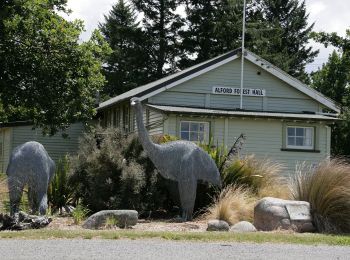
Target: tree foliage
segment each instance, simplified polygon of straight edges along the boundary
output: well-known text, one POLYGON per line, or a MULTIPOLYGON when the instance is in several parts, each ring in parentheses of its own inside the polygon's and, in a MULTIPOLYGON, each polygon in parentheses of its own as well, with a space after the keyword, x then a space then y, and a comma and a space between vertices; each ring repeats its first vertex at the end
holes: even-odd
POLYGON ((313 34, 314 39, 319 42, 324 44, 326 46, 331 45, 337 48, 339 50, 333 52, 329 57, 327 63, 324 64, 320 70, 312 74, 312 86, 319 91, 337 102, 341 105, 342 111, 341 117, 342 121, 337 123, 333 128, 332 137, 332 155, 350 155, 350 89, 349 91, 350 83, 350 30, 346 30, 346 37, 341 37, 334 33, 326 33, 322 32, 313 34))
POLYGON ((140 23, 135 21, 137 19, 134 8, 123 1, 125 0, 121 0, 112 7, 112 10, 105 17, 105 21, 98 26, 102 34, 113 50, 107 58, 103 69, 107 81, 102 92, 103 94, 111 96, 118 95, 147 82, 150 75, 149 74, 150 65, 148 62, 148 55, 144 50, 146 38, 146 35, 140 27, 140 23))
MULTIPOLYGON (((112 10, 101 28, 105 37, 109 41, 114 52, 113 56, 108 60, 106 70, 112 74, 106 87, 106 93, 111 95, 160 78, 179 69, 183 69, 237 48, 241 47, 243 6, 243 1, 239 0, 142 0, 131 0, 131 5, 125 4, 123 0, 119 0, 112 10), (178 6, 184 7, 184 15, 180 17, 178 6), (135 77, 133 71, 138 71, 140 78, 141 84, 137 84, 139 77, 135 77), (135 14, 143 18, 141 22, 137 24, 135 14), (114 41, 120 43, 123 38, 125 45, 115 45, 114 41), (134 53, 129 51, 132 45, 134 53)), ((308 26, 307 21, 308 17, 304 1, 292 0, 248 0, 246 14, 246 47, 299 79, 308 80, 305 70, 306 64, 312 62, 317 53, 307 46, 313 25, 308 26)))
POLYGON ((57 11, 66 12, 66 0, 8 0, 1 3, 0 24, 0 112, 2 121, 32 120, 35 125, 43 128, 44 132, 52 134, 61 129, 65 129, 70 123, 78 121, 86 121, 94 115, 94 109, 96 93, 104 83, 104 78, 101 72, 101 62, 109 48, 97 30, 93 35, 90 41, 78 44, 79 36, 83 29, 82 21, 69 22, 60 16, 57 11))
POLYGON ((264 58, 291 75, 305 81, 308 79, 305 69, 306 64, 311 63, 319 51, 312 51, 312 47, 307 45, 311 37, 311 34, 314 24, 308 25, 308 15, 306 10, 305 1, 293 0, 257 0, 257 6, 256 10, 260 15, 260 23, 264 25, 264 29, 260 28, 260 33, 256 35, 257 39, 252 39, 253 50, 264 58))
POLYGON ((147 46, 145 47, 145 51, 149 57, 149 63, 153 69, 150 73, 154 79, 158 79, 171 72, 176 71, 176 58, 179 52, 178 43, 179 45, 179 30, 183 25, 183 21, 179 15, 175 13, 179 0, 131 0, 138 12, 143 14, 142 26, 147 37, 147 46))

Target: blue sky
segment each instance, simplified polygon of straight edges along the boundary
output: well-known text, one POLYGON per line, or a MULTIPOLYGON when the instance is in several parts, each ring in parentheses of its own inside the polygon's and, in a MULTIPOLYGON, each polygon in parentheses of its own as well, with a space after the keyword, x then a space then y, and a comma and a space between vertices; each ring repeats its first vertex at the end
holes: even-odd
MULTIPOLYGON (((336 32, 344 37, 346 29, 350 29, 350 0, 306 0, 306 4, 309 15, 309 23, 315 23, 314 30, 317 31, 336 32)), ((98 23, 104 21, 104 14, 107 14, 116 0, 68 0, 68 6, 73 11, 69 18, 70 19, 80 19, 84 21, 86 30, 81 37, 83 41, 90 37, 92 31, 97 27, 98 23)), ((322 65, 322 63, 326 62, 329 54, 333 49, 329 47, 326 49, 322 45, 311 42, 310 44, 316 49, 320 49, 320 53, 312 64, 308 65, 307 70, 311 71, 315 70, 322 65)))

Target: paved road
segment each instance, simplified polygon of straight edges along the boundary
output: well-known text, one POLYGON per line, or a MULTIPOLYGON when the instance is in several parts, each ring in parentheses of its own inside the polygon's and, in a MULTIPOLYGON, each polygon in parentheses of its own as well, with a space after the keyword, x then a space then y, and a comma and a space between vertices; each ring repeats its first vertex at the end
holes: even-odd
POLYGON ((0 240, 0 260, 11 259, 33 259, 37 260, 44 259, 144 259, 179 259, 183 260, 196 259, 213 259, 217 260, 226 259, 267 259, 271 260, 278 259, 305 259, 309 260, 318 259, 350 259, 350 247, 312 246, 272 244, 232 243, 212 243, 190 242, 181 242, 158 240, 85 240, 81 239, 69 240, 0 240))

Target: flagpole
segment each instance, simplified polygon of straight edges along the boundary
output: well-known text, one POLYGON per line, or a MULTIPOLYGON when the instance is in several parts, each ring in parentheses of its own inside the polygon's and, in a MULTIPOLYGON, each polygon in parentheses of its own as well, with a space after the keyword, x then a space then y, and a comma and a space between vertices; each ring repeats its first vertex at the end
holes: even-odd
POLYGON ((242 49, 241 66, 241 76, 240 93, 240 109, 243 109, 243 90, 244 72, 244 58, 245 40, 245 32, 246 8, 246 0, 244 0, 243 15, 243 20, 242 37, 242 44, 241 51, 242 49))

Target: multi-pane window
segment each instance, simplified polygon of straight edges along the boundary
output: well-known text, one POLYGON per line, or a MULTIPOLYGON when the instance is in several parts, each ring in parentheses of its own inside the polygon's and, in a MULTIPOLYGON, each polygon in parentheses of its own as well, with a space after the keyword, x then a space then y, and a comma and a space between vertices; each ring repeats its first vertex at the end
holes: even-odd
POLYGON ((180 137, 182 140, 186 140, 196 142, 208 142, 209 136, 209 123, 207 122, 186 121, 185 121, 181 121, 180 124, 180 137))
POLYGON ((312 127, 304 127, 288 126, 287 129, 287 148, 306 149, 313 149, 314 147, 314 128, 312 127))

